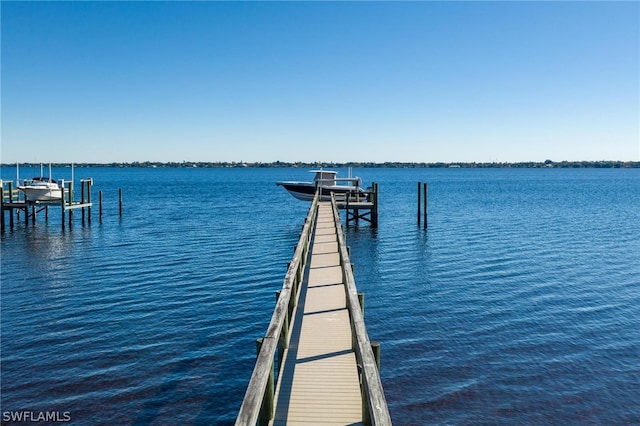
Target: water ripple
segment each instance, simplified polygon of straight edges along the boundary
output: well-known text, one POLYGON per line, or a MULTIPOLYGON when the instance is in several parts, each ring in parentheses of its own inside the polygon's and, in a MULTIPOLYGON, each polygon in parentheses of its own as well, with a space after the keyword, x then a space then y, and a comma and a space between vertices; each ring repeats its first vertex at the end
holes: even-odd
MULTIPOLYGON (((381 184, 380 228, 363 227, 346 229, 359 290, 365 292, 365 316, 370 339, 382 342, 382 379, 394 424, 639 424, 640 326, 640 225, 640 176, 634 171, 562 170, 371 170, 364 171, 381 184), (416 227, 415 181, 430 180, 429 230, 416 227)), ((59 231, 54 211, 49 223, 26 228, 22 225, 2 235, 2 410, 70 411, 74 424, 233 424, 255 361, 255 339, 264 334, 306 213, 306 204, 296 202, 272 183, 306 174, 296 170, 207 170, 97 169, 96 182, 110 182, 104 193, 113 193, 122 184, 129 203, 121 220, 109 205, 102 223, 59 231), (195 180, 211 191, 198 198, 184 195, 195 180), (148 184, 162 178, 166 192, 160 194, 148 184)))

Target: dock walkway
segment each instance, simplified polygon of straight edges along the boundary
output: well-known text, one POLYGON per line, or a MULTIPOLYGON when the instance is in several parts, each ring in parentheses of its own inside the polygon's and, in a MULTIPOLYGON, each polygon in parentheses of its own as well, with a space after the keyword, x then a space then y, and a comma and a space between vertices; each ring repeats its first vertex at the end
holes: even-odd
POLYGON ((379 364, 365 328, 360 299, 356 288, 336 201, 320 202, 317 194, 309 210, 300 238, 277 299, 275 310, 264 338, 258 340, 258 357, 235 426, 269 425, 392 425, 378 371, 379 364))
POLYGON ((348 309, 331 202, 320 202, 315 231, 311 244, 308 272, 300 290, 299 301, 295 315, 289 347, 284 354, 283 370, 276 389, 274 425, 297 423, 328 425, 332 424, 349 425, 362 424, 362 402, 356 358, 352 345, 352 336, 348 309))

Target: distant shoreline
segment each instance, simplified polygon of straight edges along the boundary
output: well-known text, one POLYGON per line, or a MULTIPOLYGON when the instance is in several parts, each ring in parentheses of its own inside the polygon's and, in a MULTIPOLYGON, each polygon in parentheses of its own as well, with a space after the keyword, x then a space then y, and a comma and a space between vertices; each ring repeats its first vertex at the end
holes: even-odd
MULTIPOLYGON (((270 162, 202 162, 189 161, 177 162, 154 162, 150 161, 140 162, 82 163, 74 163, 74 167, 82 168, 91 167, 138 168, 316 168, 320 167, 329 168, 345 168, 349 167, 358 168, 640 168, 640 161, 570 161, 554 162, 549 159, 544 162, 505 162, 501 163, 495 162, 478 163, 474 162, 386 162, 382 163, 370 162, 284 162, 280 161, 270 162)), ((19 163, 20 167, 39 167, 41 163, 19 163)), ((71 163, 52 163, 52 167, 68 167, 71 163)), ((0 167, 15 167, 16 163, 0 163, 0 167)))

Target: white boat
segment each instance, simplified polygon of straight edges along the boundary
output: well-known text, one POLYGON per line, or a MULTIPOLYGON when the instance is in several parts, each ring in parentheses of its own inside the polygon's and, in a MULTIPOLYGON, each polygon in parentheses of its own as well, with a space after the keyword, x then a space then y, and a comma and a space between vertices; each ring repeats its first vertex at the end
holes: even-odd
POLYGON ((317 188, 321 188, 321 201, 327 201, 331 199, 331 193, 334 193, 337 201, 345 201, 347 194, 350 194, 350 200, 366 201, 366 192, 360 187, 361 179, 357 177, 353 178, 337 178, 337 172, 326 170, 314 170, 310 171, 315 174, 313 181, 280 181, 275 183, 285 188, 291 195, 300 200, 305 201, 309 201, 313 200, 317 188), (341 184, 338 182, 346 182, 341 184))
POLYGON ((46 202, 61 201, 63 190, 60 184, 49 177, 34 177, 34 178, 27 180, 24 185, 16 187, 23 193, 28 201, 35 201, 46 202))

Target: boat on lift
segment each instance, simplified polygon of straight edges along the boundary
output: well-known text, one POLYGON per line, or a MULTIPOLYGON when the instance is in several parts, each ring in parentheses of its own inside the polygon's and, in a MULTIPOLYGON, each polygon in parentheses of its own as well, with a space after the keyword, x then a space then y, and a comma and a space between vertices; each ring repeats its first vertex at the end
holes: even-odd
POLYGON ((337 178, 337 171, 325 170, 310 170, 315 174, 312 181, 280 181, 275 183, 283 187, 293 196, 297 199, 304 201, 309 201, 313 200, 317 188, 321 191, 320 201, 329 201, 333 192, 337 201, 344 201, 348 194, 352 200, 366 201, 367 196, 364 190, 360 187, 361 181, 360 177, 337 178))
POLYGON ((41 176, 25 180, 24 185, 18 185, 17 189, 24 193, 26 199, 31 202, 56 202, 61 201, 64 187, 62 181, 58 182, 51 177, 51 165, 49 165, 49 177, 44 177, 42 171, 42 164, 41 167, 41 176))

